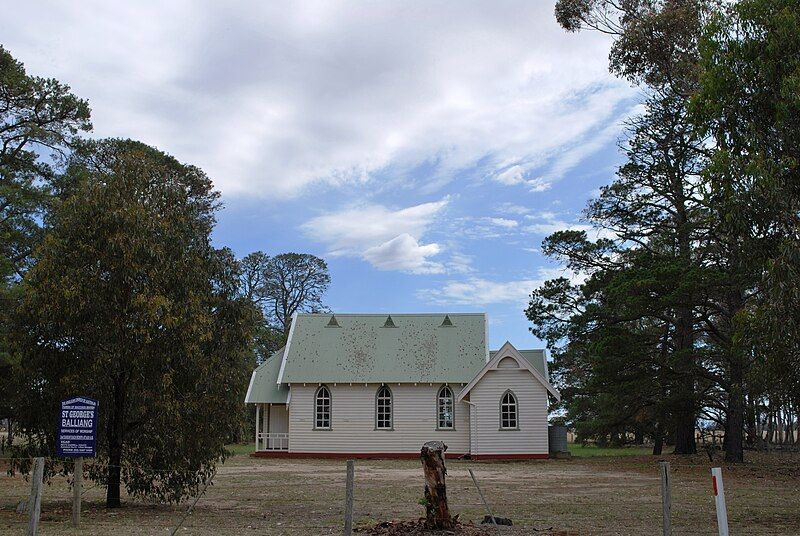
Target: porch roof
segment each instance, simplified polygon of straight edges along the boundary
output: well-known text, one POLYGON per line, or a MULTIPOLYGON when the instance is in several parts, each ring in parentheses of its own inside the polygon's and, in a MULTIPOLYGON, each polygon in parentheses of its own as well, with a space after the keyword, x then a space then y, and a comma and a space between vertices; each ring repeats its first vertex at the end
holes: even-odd
POLYGON ((285 346, 272 355, 262 364, 253 371, 244 403, 271 403, 286 404, 289 392, 289 388, 286 384, 278 385, 277 380, 285 348, 285 346))

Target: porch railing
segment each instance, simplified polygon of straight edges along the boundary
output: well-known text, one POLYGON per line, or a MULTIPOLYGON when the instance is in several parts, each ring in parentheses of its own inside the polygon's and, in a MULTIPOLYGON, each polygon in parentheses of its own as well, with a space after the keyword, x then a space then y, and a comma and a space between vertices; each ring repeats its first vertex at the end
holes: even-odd
POLYGON ((257 440, 256 451, 273 451, 288 450, 289 446, 289 433, 258 433, 257 440))

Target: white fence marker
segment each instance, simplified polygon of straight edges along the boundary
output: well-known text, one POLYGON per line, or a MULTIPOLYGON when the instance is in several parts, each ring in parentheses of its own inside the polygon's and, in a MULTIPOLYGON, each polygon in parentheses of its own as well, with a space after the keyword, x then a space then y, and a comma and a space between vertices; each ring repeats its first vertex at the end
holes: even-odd
POLYGON ((727 513, 725 499, 721 468, 717 467, 718 468, 712 468, 712 480, 715 499, 717 519, 719 536, 729 536, 727 513))

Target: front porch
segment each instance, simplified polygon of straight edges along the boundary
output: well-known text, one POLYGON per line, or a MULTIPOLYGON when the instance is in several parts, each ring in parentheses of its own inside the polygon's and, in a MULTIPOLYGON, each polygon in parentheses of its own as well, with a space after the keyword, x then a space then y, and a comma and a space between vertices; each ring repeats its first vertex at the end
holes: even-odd
POLYGON ((264 403, 256 404, 255 443, 255 454, 266 453, 288 452, 289 448, 288 417, 288 409, 286 404, 264 403))

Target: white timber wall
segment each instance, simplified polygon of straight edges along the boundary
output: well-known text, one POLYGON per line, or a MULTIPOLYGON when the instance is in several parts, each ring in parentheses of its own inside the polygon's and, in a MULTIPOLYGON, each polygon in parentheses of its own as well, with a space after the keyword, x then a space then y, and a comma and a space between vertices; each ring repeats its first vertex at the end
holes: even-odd
POLYGON ((483 455, 492 454, 548 454, 548 433, 547 392, 544 386, 527 370, 518 368, 510 368, 511 364, 505 358, 498 363, 499 369, 489 370, 469 392, 470 403, 474 404, 473 433, 475 437, 473 441, 473 454, 483 455), (500 399, 508 389, 516 395, 518 406, 519 430, 500 430, 500 399))
MULTIPOLYGON (((331 414, 332 424, 330 430, 314 430, 314 396, 318 384, 292 384, 289 411, 289 448, 290 452, 337 453, 418 453, 424 442, 434 440, 444 441, 448 447, 448 453, 463 454, 469 453, 469 409, 466 403, 455 402, 455 430, 437 430, 437 394, 442 384, 388 384, 393 394, 393 430, 375 430, 375 397, 380 384, 325 384, 331 392, 331 414)), ((450 385, 456 397, 462 385, 450 385)))

